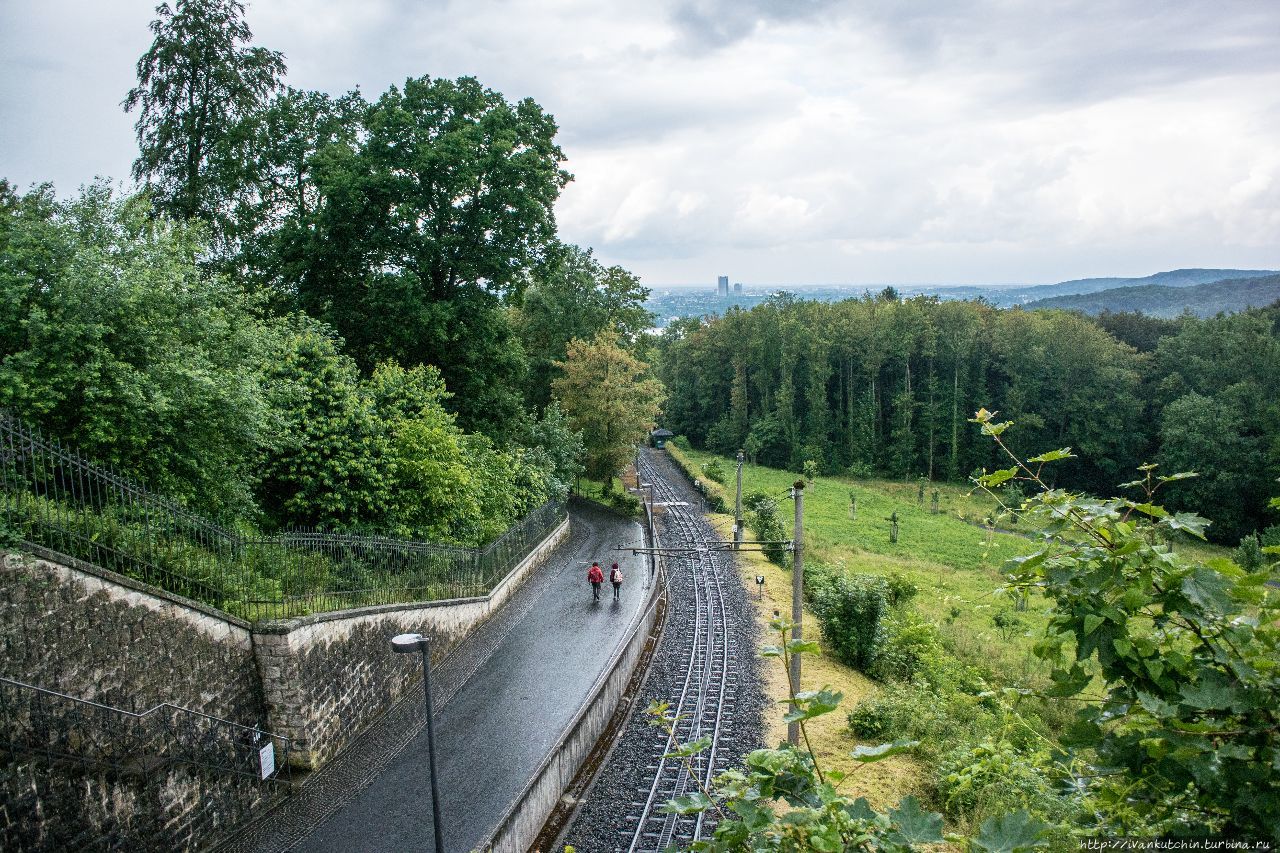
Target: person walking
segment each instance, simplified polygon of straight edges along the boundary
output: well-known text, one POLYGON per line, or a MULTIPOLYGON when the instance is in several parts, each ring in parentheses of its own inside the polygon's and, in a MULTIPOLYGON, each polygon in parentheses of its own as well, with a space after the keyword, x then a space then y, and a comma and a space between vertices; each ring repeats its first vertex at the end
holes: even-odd
POLYGON ((604 578, 602 570, 597 562, 593 562, 588 572, 587 579, 591 583, 593 590, 593 600, 600 601, 600 588, 604 578))
POLYGON ((620 590, 624 576, 616 562, 612 564, 610 575, 610 579, 613 589, 613 599, 616 601, 620 600, 620 590))

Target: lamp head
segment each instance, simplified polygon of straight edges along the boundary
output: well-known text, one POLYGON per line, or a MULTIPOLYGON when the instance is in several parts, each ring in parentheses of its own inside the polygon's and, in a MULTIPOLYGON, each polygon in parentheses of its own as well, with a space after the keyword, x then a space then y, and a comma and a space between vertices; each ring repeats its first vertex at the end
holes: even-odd
POLYGON ((398 635, 392 638, 391 642, 394 653, 416 653, 426 648, 429 642, 428 638, 416 633, 408 633, 398 635))

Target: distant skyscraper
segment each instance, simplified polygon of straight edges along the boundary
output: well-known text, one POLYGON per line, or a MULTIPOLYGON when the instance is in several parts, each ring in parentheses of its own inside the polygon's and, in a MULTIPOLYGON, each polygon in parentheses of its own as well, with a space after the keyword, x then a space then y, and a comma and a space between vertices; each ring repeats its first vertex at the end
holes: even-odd
POLYGON ((729 281, 728 276, 722 276, 724 275, 718 277, 717 291, 719 296, 727 296, 729 292, 729 281))
POLYGON ((733 286, 733 292, 738 295, 742 294, 743 290, 742 282, 735 282, 733 286))

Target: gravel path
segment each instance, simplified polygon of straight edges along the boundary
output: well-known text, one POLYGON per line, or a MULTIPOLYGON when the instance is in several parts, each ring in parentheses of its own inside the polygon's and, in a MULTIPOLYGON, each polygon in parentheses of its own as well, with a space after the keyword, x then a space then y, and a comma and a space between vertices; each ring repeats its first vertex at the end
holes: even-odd
MULTIPOLYGON (((688 561, 682 558, 667 558, 670 609, 664 634, 630 718, 598 776, 585 795, 582 806, 554 850, 567 842, 583 853, 605 853, 629 850, 637 817, 652 785, 654 760, 665 742, 665 734, 649 725, 644 709, 651 700, 674 701, 684 682, 687 664, 678 638, 692 630, 693 593, 688 561)), ((730 553, 715 556, 726 570, 726 606, 731 614, 734 636, 729 639, 738 674, 734 714, 721 728, 720 751, 729 766, 739 765, 744 754, 762 746, 764 698, 760 686, 755 645, 754 609, 741 582, 730 553)), ((678 490, 678 494, 696 508, 702 499, 665 453, 647 451, 659 474, 678 490)), ((676 530, 659 519, 663 547, 682 545, 676 530)), ((698 521, 707 539, 724 538, 700 517, 698 521)))

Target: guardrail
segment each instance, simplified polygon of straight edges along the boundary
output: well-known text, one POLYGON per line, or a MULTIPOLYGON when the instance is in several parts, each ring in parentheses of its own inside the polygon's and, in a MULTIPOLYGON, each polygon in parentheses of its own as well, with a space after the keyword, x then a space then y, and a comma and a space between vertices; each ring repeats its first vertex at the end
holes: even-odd
POLYGON ((158 495, 96 463, 6 411, 0 409, 0 524, 28 544, 129 576, 250 621, 285 618, 316 612, 372 605, 472 597, 485 594, 566 516, 563 503, 550 501, 510 527, 500 538, 480 549, 390 538, 296 530, 273 536, 246 537, 158 495))

